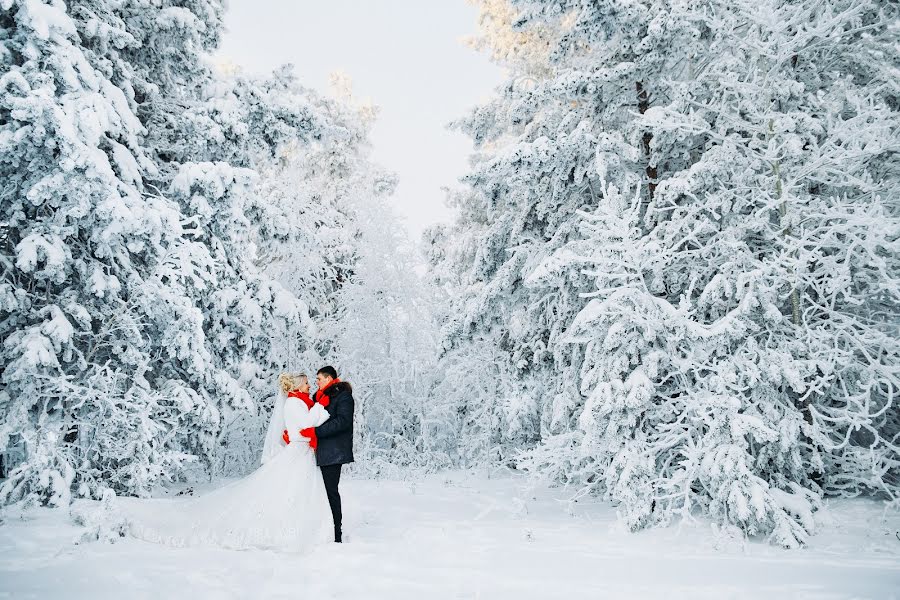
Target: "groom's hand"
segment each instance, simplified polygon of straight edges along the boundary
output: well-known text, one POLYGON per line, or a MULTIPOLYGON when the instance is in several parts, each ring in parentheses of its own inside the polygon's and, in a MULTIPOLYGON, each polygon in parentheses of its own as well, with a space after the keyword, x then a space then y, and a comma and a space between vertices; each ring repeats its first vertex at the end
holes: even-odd
POLYGON ((309 443, 311 448, 316 449, 317 447, 317 437, 314 428, 311 427, 300 430, 300 435, 304 437, 309 438, 309 443))
POLYGON ((286 444, 290 444, 290 440, 288 430, 284 429, 282 437, 286 444))

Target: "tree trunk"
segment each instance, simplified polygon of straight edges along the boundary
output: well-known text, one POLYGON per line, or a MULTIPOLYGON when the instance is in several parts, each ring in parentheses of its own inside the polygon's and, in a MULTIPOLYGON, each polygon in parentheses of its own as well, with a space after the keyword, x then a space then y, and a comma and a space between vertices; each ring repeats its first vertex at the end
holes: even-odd
MULTIPOLYGON (((646 199, 641 202, 640 215, 641 222, 644 222, 646 212, 650 203, 654 198, 658 175, 657 167, 650 164, 650 146, 653 135, 648 131, 643 133, 642 142, 642 146, 647 162, 646 172, 648 180, 648 193, 646 199)), ((638 107, 640 114, 644 114, 649 107, 649 96, 641 81, 636 83, 636 88, 638 103, 638 107)))

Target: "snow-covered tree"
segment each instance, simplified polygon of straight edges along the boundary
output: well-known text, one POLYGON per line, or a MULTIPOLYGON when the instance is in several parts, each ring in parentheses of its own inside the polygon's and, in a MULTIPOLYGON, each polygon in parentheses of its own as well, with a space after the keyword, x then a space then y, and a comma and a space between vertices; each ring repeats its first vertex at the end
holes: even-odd
MULTIPOLYGON (((542 440, 518 464, 604 494, 621 503, 630 526, 638 527, 703 510, 752 534, 769 532, 778 543, 795 546, 813 527, 811 511, 822 494, 877 492, 897 498, 897 283, 898 205, 896 52, 896 5, 884 2, 603 2, 512 2, 517 18, 503 17, 512 32, 489 38, 513 45, 553 35, 547 68, 523 80, 517 72, 493 103, 475 112, 466 122, 481 150, 462 201, 460 225, 438 253, 451 263, 464 291, 457 305, 463 317, 448 330, 449 357, 482 344, 485 336, 518 329, 525 309, 534 314, 543 301, 553 310, 543 319, 525 320, 525 331, 542 333, 556 359, 541 372, 552 392, 535 403, 530 394, 533 367, 498 372, 497 393, 521 381, 529 383, 513 398, 531 419, 540 418, 542 440), (560 223, 537 237, 527 226, 560 223)), ((527 335, 502 350, 510 359, 534 350, 527 335)), ((522 56, 502 49, 495 56, 522 56)))
MULTIPOLYGON (((183 132, 169 136, 177 142, 167 146, 168 169, 175 174, 168 190, 196 226, 194 240, 210 250, 215 285, 195 288, 191 295, 203 312, 205 333, 212 359, 206 370, 183 373, 197 387, 202 387, 223 418, 218 425, 217 467, 234 472, 253 467, 256 444, 235 444, 233 428, 258 415, 272 396, 274 376, 286 366, 278 355, 279 343, 278 332, 290 331, 295 335, 286 342, 303 352, 311 337, 310 302, 284 287, 264 268, 272 248, 296 241, 302 233, 292 227, 294 219, 285 219, 283 208, 269 196, 270 188, 258 175, 268 176, 270 168, 305 145, 346 135, 342 128, 332 128, 316 94, 300 86, 289 67, 262 79, 239 75, 215 77, 189 108, 173 121, 183 132), (242 447, 241 460, 234 455, 242 447)), ((261 439, 257 431, 250 429, 249 439, 261 439)))
POLYGON ((64 505, 72 489, 97 496, 106 486, 127 493, 144 493, 160 478, 178 477, 186 463, 199 461, 209 471, 221 467, 221 448, 230 424, 243 413, 258 413, 262 399, 270 397, 277 367, 270 332, 287 323, 308 323, 305 304, 266 274, 257 263, 267 246, 290 238, 260 190, 256 168, 278 158, 291 147, 345 133, 331 128, 316 96, 298 85, 288 69, 264 79, 216 76, 204 58, 218 44, 222 9, 218 2, 158 3, 152 7, 109 2, 9 2, 2 4, 0 133, 3 199, 0 216, 3 274, 0 290, 0 335, 3 339, 0 450, 24 444, 26 456, 1 489, 4 503, 26 497, 64 505))
MULTIPOLYGON (((3 274, 0 284, 0 336, 3 340, 0 449, 23 442, 29 460, 12 474, 3 491, 4 499, 14 499, 26 492, 37 492, 45 502, 65 503, 74 484, 87 494, 99 478, 114 486, 135 490, 185 457, 169 444, 162 422, 178 419, 178 405, 162 399, 143 377, 155 358, 152 351, 159 345, 145 335, 151 317, 140 309, 143 303, 166 307, 166 298, 156 294, 170 255, 183 239, 182 217, 175 202, 146 191, 143 176, 154 171, 153 158, 141 142, 144 130, 136 114, 132 69, 126 55, 136 45, 127 21, 106 2, 77 3, 68 7, 61 2, 5 1, 0 12, 0 135, 3 200, 0 204, 0 238, 3 274)), ((197 323, 182 322, 186 331, 197 323)))
POLYGON ((488 453, 493 460, 511 461, 521 449, 535 445, 547 432, 561 433, 572 429, 580 400, 577 378, 583 348, 558 343, 560 336, 584 304, 579 295, 590 290, 589 279, 573 269, 538 289, 525 284, 529 272, 578 234, 576 212, 592 204, 598 180, 594 167, 594 152, 602 123, 594 122, 600 100, 574 101, 568 88, 572 75, 550 62, 552 45, 560 37, 556 23, 528 29, 515 28, 517 9, 506 2, 489 1, 481 4, 481 34, 475 41, 476 47, 485 48, 510 71, 510 77, 494 99, 455 125, 473 138, 476 148, 472 170, 464 179, 465 188, 451 192, 450 203, 459 211, 456 224, 441 234, 440 260, 452 266, 443 268, 452 303, 443 330, 444 354, 456 367, 444 369, 443 389, 466 389, 473 397, 490 398, 491 402, 471 404, 459 395, 459 443, 463 456, 477 463, 488 453))
POLYGON ((362 458, 361 467, 373 474, 392 470, 392 465, 434 467, 435 456, 423 430, 434 363, 436 330, 431 289, 418 275, 420 262, 389 202, 396 185, 395 177, 374 164, 370 155, 369 130, 377 113, 373 107, 354 103, 349 79, 334 77, 335 98, 323 102, 322 109, 333 126, 340 127, 344 134, 297 149, 267 172, 267 189, 297 235, 287 243, 273 245, 267 269, 299 297, 307 300, 314 331, 305 352, 298 352, 294 340, 299 332, 286 331, 279 353, 286 364, 314 368, 326 363, 336 365, 341 376, 353 382, 356 402, 356 454, 362 458))
POLYGON ((420 262, 398 219, 387 202, 387 196, 394 188, 393 180, 376 172, 368 176, 372 184, 364 201, 359 203, 356 211, 359 255, 354 265, 353 274, 341 293, 341 310, 327 330, 334 341, 333 360, 353 382, 357 390, 357 418, 360 422, 358 445, 370 471, 380 472, 393 466, 431 469, 446 465, 446 458, 430 437, 443 423, 435 423, 429 400, 435 366, 437 329, 434 312, 435 298, 430 287, 417 272, 420 262))

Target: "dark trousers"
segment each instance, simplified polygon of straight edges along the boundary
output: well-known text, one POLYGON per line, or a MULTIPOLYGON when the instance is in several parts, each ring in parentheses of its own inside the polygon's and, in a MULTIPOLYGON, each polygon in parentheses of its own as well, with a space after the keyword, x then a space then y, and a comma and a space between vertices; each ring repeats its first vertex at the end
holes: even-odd
POLYGON ((320 467, 323 479, 325 489, 333 517, 334 526, 335 542, 341 542, 341 525, 342 519, 341 500, 338 488, 340 479, 341 464, 320 467))

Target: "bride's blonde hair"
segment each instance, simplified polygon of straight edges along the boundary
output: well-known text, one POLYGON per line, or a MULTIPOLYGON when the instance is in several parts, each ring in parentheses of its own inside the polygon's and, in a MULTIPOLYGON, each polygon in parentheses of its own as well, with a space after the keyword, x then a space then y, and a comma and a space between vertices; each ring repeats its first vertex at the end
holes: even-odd
POLYGON ((283 393, 287 394, 287 393, 298 388, 303 384, 308 382, 308 376, 304 373, 290 373, 284 372, 279 375, 279 384, 283 393))

